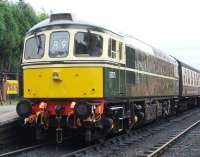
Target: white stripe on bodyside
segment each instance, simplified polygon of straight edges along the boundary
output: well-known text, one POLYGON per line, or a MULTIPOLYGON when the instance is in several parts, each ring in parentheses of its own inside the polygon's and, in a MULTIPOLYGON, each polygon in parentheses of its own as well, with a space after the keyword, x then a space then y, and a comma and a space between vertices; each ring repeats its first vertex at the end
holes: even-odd
POLYGON ((174 77, 167 76, 153 73, 148 72, 144 71, 136 70, 138 69, 133 69, 125 67, 121 67, 116 65, 102 64, 49 64, 47 65, 34 65, 24 66, 23 69, 29 69, 46 68, 54 68, 71 67, 105 67, 117 69, 130 71, 141 74, 152 76, 163 78, 174 80, 178 80, 178 78, 174 77))

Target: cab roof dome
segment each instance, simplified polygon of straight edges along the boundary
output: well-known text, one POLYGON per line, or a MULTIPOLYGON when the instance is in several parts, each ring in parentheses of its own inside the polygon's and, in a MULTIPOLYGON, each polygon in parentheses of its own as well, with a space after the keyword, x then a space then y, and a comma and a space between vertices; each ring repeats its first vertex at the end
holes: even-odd
POLYGON ((95 28, 100 29, 102 30, 111 32, 120 36, 122 37, 124 36, 116 31, 112 31, 103 26, 98 25, 93 23, 82 20, 79 19, 74 16, 73 16, 69 13, 60 13, 58 14, 53 14, 47 19, 40 22, 32 27, 28 32, 28 34, 36 31, 40 29, 53 26, 57 26, 72 25, 86 26, 95 28))

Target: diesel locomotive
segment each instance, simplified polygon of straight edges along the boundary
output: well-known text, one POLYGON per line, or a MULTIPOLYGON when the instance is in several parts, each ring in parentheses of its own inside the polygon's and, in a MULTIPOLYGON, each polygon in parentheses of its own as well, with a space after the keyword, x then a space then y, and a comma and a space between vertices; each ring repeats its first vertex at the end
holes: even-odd
POLYGON ((131 38, 103 27, 80 21, 72 18, 71 14, 52 14, 49 18, 33 26, 27 33, 25 38, 23 55, 21 67, 22 74, 19 80, 22 99, 17 105, 16 109, 24 124, 35 129, 37 139, 41 138, 44 132, 46 132, 50 129, 54 129, 56 134, 56 142, 61 143, 63 139, 63 133, 77 131, 82 134, 87 143, 95 139, 103 138, 109 134, 122 132, 126 132, 137 126, 150 122, 161 117, 165 117, 182 111, 199 103, 200 89, 200 72, 196 69, 189 66, 174 58, 163 53, 159 50, 135 38, 131 38))

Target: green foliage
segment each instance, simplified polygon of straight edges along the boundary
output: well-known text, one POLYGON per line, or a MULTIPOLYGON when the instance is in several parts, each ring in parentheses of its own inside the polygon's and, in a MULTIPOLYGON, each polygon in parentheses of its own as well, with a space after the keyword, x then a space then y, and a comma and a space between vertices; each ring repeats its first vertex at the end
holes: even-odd
POLYGON ((23 1, 24 0, 19 0, 19 2, 15 3, 11 3, 5 0, 0 0, 0 71, 9 72, 15 72, 19 70, 23 48, 23 43, 26 32, 35 24, 44 19, 47 18, 47 14, 44 12, 40 13, 42 14, 37 15, 31 6, 23 1))

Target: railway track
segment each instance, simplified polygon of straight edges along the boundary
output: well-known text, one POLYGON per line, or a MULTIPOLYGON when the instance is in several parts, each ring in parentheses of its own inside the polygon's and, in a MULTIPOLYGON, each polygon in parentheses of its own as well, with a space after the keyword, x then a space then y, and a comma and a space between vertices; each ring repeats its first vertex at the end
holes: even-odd
MULTIPOLYGON (((157 138, 161 138, 159 137, 160 136, 156 137, 160 132, 166 132, 164 131, 168 129, 170 130, 170 128, 176 126, 178 127, 176 131, 173 130, 173 133, 177 133, 177 131, 180 138, 183 135, 188 131, 200 123, 200 121, 195 121, 195 123, 193 123, 194 119, 191 120, 190 117, 191 117, 199 112, 199 108, 198 111, 192 112, 175 119, 171 119, 171 123, 166 122, 164 123, 160 126, 156 126, 156 124, 152 124, 138 129, 134 132, 133 133, 128 135, 126 134, 121 136, 115 137, 106 141, 105 143, 92 146, 69 153, 64 154, 59 157, 75 157, 73 156, 80 157, 91 157, 95 156, 100 157, 109 157, 107 156, 120 157, 134 156, 143 157, 153 157, 157 155, 152 153, 162 146, 164 151, 164 146, 165 144, 173 139, 174 141, 177 134, 170 134, 170 136, 166 136, 161 139, 164 142, 160 142, 159 145, 155 145, 152 150, 152 147, 150 147, 150 150, 147 150, 148 146, 145 147, 147 148, 142 149, 143 147, 144 146, 139 144, 142 143, 154 136, 157 138), (179 124, 184 121, 190 123, 191 123, 192 120, 192 125, 191 125, 186 129, 184 129, 184 134, 181 127, 179 129, 179 124), (129 153, 129 156, 127 153, 123 154, 122 152, 126 152, 127 150, 131 150, 136 151, 133 153, 129 153), (133 146, 134 147, 129 147, 129 146, 133 146), (116 153, 116 152, 120 152, 121 153, 116 153), (140 147, 140 149, 136 148, 140 147), (139 153, 137 153, 138 150, 139 153), (172 125, 170 124, 173 123, 172 125), (145 152, 143 153, 140 152, 145 152), (151 156, 148 155, 153 155, 151 156)), ((155 141, 149 141, 148 142, 152 143, 155 141)), ((200 120, 200 113, 198 116, 200 120)), ((155 143, 157 142, 156 140, 155 143)))
POLYGON ((186 134, 190 131, 195 127, 199 125, 200 124, 200 120, 197 121, 188 127, 178 134, 176 135, 172 135, 172 138, 167 141, 156 148, 156 146, 154 151, 153 151, 148 155, 146 156, 149 157, 157 157, 161 155, 166 149, 180 138, 186 134))
MULTIPOLYGON (((184 129, 185 133, 180 134, 182 128, 178 128, 181 123, 190 123, 194 124, 194 121, 197 122, 193 115, 197 115, 196 117, 200 119, 200 113, 198 116, 197 114, 200 110, 198 107, 195 110, 189 111, 178 117, 170 119, 170 123, 165 121, 160 121, 143 127, 138 129, 129 134, 124 134, 111 138, 107 140, 103 143, 99 143, 88 146, 81 145, 77 146, 72 144, 70 141, 68 145, 59 146, 53 145, 35 145, 28 147, 19 149, 2 154, 0 154, 0 157, 9 156, 29 156, 33 157, 42 155, 43 157, 47 156, 49 157, 54 156, 61 157, 88 156, 86 157, 98 156, 96 157, 105 156, 116 156, 116 152, 122 152, 122 150, 133 150, 141 152, 146 152, 142 155, 139 153, 135 153, 134 156, 144 156, 146 157, 157 156, 166 149, 165 145, 168 145, 169 141, 173 144, 172 139, 174 140, 177 135, 181 136, 185 134, 190 129, 184 129), (158 138, 157 134, 161 134, 161 136, 164 136, 162 132, 165 132, 167 129, 174 128, 174 126, 177 126, 177 131, 173 130, 173 134, 167 134, 171 136, 166 136, 161 140, 164 141, 158 144, 160 145, 154 145, 149 151, 147 146, 142 149, 143 147, 142 143, 148 143, 144 140, 147 140, 154 136, 158 138), (155 152, 160 152, 158 153, 152 154, 155 152)), ((191 129, 200 123, 200 120, 198 122, 190 128, 191 129)), ((120 157, 125 155, 119 154, 120 157)), ((154 143, 153 142, 149 140, 150 143, 154 143)), ((181 124, 184 125, 186 124, 181 124)), ((75 143, 78 141, 74 142, 75 143)))
MULTIPOLYGON (((52 148, 52 146, 56 146, 56 144, 54 144, 50 141, 47 141, 47 142, 34 144, 33 142, 32 144, 28 143, 28 146, 25 146, 25 143, 24 146, 19 146, 19 148, 14 148, 16 149, 10 148, 10 150, 6 152, 0 154, 0 157, 20 156, 27 153, 31 152, 35 150, 39 150, 40 152, 40 149, 42 154, 44 151, 41 150, 45 150, 46 150, 50 148, 52 148)), ((65 140, 69 140, 70 139, 75 136, 68 136, 70 137, 66 137, 65 140)), ((53 156, 55 155, 51 155, 49 156, 53 156)))
POLYGON ((6 145, 14 142, 15 140, 16 142, 18 137, 20 137, 16 135, 19 133, 19 128, 18 124, 17 119, 11 122, 6 123, 2 125, 0 125, 0 148, 4 147, 6 145))
POLYGON ((46 143, 44 144, 38 144, 27 147, 22 148, 5 153, 1 154, 0 153, 0 157, 4 157, 18 155, 16 154, 23 153, 24 152, 33 150, 43 146, 47 144, 46 143))
POLYGON ((95 150, 95 151, 99 150, 100 147, 105 147, 107 143, 108 145, 108 143, 112 144, 115 140, 120 141, 120 137, 122 139, 128 136, 126 135, 128 134, 123 134, 121 135, 120 135, 116 137, 111 138, 107 140, 104 142, 103 142, 89 146, 83 148, 72 152, 71 153, 67 153, 60 156, 58 157, 67 157, 82 156, 87 155, 87 153, 91 150, 95 150))

